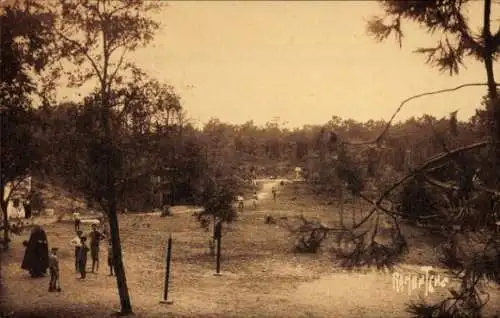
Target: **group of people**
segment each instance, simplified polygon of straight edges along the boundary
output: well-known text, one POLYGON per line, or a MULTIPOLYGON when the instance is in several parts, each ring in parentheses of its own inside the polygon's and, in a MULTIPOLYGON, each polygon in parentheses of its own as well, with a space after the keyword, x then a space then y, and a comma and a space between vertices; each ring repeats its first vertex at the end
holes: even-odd
MULTIPOLYGON (((245 209, 244 208, 244 197, 240 195, 239 194, 236 198, 236 199, 238 203, 238 208, 241 210, 245 209)), ((252 207, 255 209, 257 207, 258 197, 256 192, 255 191, 252 197, 252 207)))
MULTIPOLYGON (((26 248, 21 268, 28 271, 32 277, 42 277, 46 275, 48 269, 50 274, 49 292, 61 291, 60 283, 59 264, 59 260, 57 254, 58 248, 54 247, 49 250, 47 236, 43 228, 39 225, 35 225, 32 230, 28 241, 24 241, 23 244, 26 248)), ((76 237, 71 240, 75 250, 75 271, 80 274, 80 279, 85 279, 87 271, 87 255, 90 250, 92 262, 91 273, 97 273, 99 269, 99 264, 100 244, 107 236, 98 230, 96 224, 92 224, 92 229, 88 236, 91 244, 87 245, 87 238, 80 229, 80 222, 75 222, 76 237)), ((108 247, 108 263, 110 276, 114 276, 113 256, 111 240, 109 240, 108 247)))
MULTIPOLYGON (((92 224, 92 230, 88 235, 90 243, 91 244, 87 245, 87 236, 83 235, 83 232, 75 224, 76 235, 71 242, 74 246, 75 266, 75 271, 80 274, 80 279, 86 279, 88 252, 90 251, 92 263, 91 269, 91 273, 97 273, 99 269, 99 264, 100 244, 106 237, 103 233, 98 230, 96 224, 92 224)), ((110 272, 110 276, 113 276, 113 257, 111 240, 108 241, 108 264, 110 272)))
MULTIPOLYGON (((245 209, 244 208, 244 197, 240 195, 238 195, 236 199, 238 203, 238 208, 241 210, 245 209)), ((252 206, 254 209, 257 208, 258 200, 259 200, 258 197, 257 192, 253 192, 255 193, 252 196, 252 206)), ((274 187, 272 187, 272 191, 273 199, 275 202, 277 198, 277 189, 274 187)))

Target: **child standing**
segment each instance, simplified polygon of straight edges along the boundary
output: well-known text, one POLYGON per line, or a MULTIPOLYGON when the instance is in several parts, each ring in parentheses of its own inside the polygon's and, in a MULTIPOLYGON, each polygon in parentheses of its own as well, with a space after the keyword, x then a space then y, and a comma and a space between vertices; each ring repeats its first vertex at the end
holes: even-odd
POLYGON ((73 238, 71 242, 75 248, 75 271, 78 272, 79 272, 79 267, 78 262, 79 252, 82 244, 81 243, 82 231, 77 231, 77 233, 76 237, 73 238))
POLYGON ((254 209, 256 209, 257 208, 258 196, 256 192, 254 192, 252 199, 252 204, 254 209))
POLYGON ((74 221, 75 231, 79 231, 80 227, 81 220, 80 218, 80 214, 76 209, 73 213, 73 217, 74 221))
POLYGON ((59 264, 57 256, 57 248, 51 248, 51 253, 49 257, 49 267, 50 273, 49 292, 53 292, 55 291, 59 292, 61 291, 59 279, 59 264))
POLYGON ((108 264, 110 272, 109 276, 113 276, 113 257, 112 242, 113 241, 109 240, 108 245, 108 264))
POLYGON ((89 235, 90 237, 90 248, 92 260, 92 273, 97 272, 99 268, 99 251, 100 243, 105 237, 101 232, 97 230, 97 226, 96 224, 92 224, 92 230, 89 235))
POLYGON ((240 210, 243 210, 244 208, 244 200, 243 196, 239 195, 237 196, 238 206, 240 210))
POLYGON ((79 250, 78 263, 79 267, 79 271, 81 275, 80 279, 82 279, 82 280, 86 278, 86 270, 87 256, 89 249, 86 242, 86 237, 84 236, 82 237, 81 238, 81 246, 79 250))

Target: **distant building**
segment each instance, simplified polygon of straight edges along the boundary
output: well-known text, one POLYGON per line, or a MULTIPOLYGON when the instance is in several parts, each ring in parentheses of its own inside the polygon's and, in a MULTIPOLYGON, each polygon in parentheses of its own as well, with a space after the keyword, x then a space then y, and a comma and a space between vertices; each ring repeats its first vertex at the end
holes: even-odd
POLYGON ((8 218, 25 218, 26 216, 24 204, 28 202, 29 193, 31 192, 31 186, 32 180, 31 175, 21 180, 7 183, 5 187, 4 196, 4 200, 9 198, 7 209, 7 214, 8 218))

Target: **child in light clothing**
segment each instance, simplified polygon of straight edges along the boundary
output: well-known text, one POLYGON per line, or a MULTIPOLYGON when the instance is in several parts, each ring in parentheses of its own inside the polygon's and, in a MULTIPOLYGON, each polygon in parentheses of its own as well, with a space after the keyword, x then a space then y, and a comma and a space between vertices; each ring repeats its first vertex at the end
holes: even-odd
POLYGON ((81 243, 82 231, 77 231, 77 235, 73 238, 71 242, 72 244, 75 248, 75 271, 77 272, 79 271, 78 260, 79 251, 81 247, 82 244, 81 243))
POLYGON ((49 269, 50 273, 49 292, 53 292, 55 291, 59 292, 61 291, 59 279, 59 262, 57 256, 57 248, 53 248, 51 249, 51 253, 49 256, 49 269))

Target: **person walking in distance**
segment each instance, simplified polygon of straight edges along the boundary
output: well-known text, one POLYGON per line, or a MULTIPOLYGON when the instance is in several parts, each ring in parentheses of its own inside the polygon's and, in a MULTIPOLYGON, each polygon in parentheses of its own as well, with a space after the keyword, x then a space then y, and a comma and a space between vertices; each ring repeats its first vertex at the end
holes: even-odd
POLYGON ((86 272, 87 254, 89 250, 86 243, 87 239, 84 235, 81 238, 81 246, 79 250, 78 261, 79 271, 81 276, 80 279, 82 279, 82 280, 86 278, 86 272))
POLYGON ((277 191, 275 187, 272 187, 272 190, 273 200, 276 201, 277 193, 277 191))
POLYGON ((97 230, 97 226, 96 224, 92 224, 92 230, 89 236, 90 236, 90 248, 92 260, 92 268, 91 272, 93 273, 97 273, 99 269, 99 253, 100 241, 105 238, 103 234, 99 231, 97 230))
POLYGON ((59 292, 61 291, 59 278, 59 262, 57 256, 57 248, 51 248, 51 253, 49 257, 49 263, 50 279, 48 292, 53 292, 55 291, 59 292))
POLYGON ((77 231, 77 235, 73 238, 71 242, 75 249, 75 271, 79 273, 78 256, 82 245, 81 243, 82 231, 77 231))

